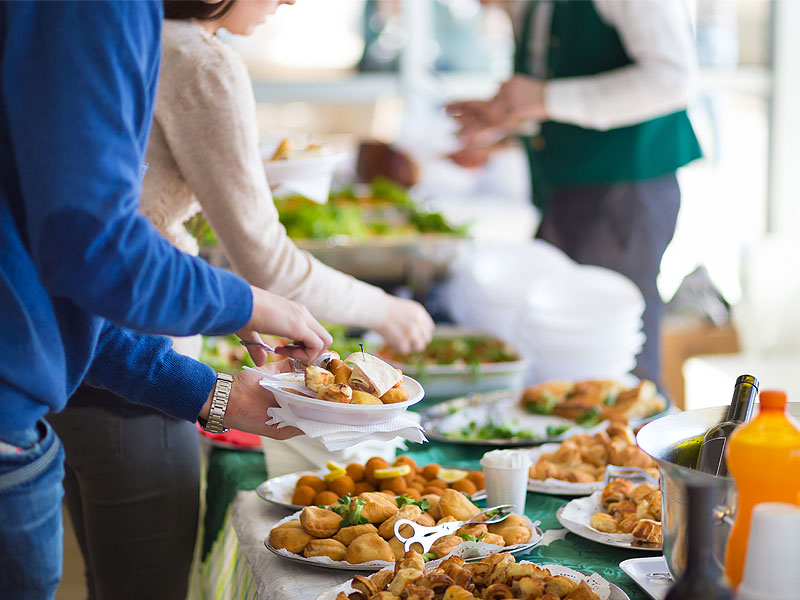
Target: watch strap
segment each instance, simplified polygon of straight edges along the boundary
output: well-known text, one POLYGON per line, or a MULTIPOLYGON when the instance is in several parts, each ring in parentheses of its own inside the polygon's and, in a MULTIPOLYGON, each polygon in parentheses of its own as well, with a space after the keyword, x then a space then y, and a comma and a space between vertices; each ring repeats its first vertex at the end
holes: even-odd
POLYGON ((233 381, 232 375, 224 373, 218 373, 213 392, 211 404, 208 417, 205 423, 198 419, 202 428, 211 433, 224 433, 230 430, 223 425, 233 381))

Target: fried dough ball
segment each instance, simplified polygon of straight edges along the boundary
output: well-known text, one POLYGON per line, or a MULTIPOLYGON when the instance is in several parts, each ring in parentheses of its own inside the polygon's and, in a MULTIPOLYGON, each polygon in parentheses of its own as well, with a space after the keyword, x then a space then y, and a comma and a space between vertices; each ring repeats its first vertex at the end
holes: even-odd
POLYGON ((428 487, 434 487, 439 488, 443 490, 449 488, 448 483, 440 479, 434 479, 428 482, 428 487))
POLYGON ((316 492, 321 492, 327 489, 326 483, 320 478, 316 476, 312 475, 304 475, 298 479, 296 487, 304 486, 308 486, 312 488, 316 492))
POLYGON ((384 404, 391 404, 403 402, 407 401, 409 397, 408 391, 402 387, 393 387, 384 394, 380 399, 384 404))
MULTIPOLYGON (((422 514, 420 507, 413 505, 406 505, 399 509, 399 511, 393 516, 384 521, 378 528, 378 532, 383 538, 388 539, 394 536, 394 527, 396 522, 402 519, 410 520, 415 522, 422 514)), ((409 528, 409 532, 402 532, 403 536, 408 536, 410 533, 410 526, 409 528)))
POLYGON ((353 495, 355 491, 355 484, 351 477, 344 475, 329 483, 329 489, 336 494, 339 498, 343 498, 348 495, 353 495))
POLYGON ((443 491, 440 500, 440 509, 443 516, 451 516, 458 520, 468 520, 480 510, 474 504, 458 491, 451 489, 447 489, 443 491))
POLYGON ((332 511, 314 506, 310 506, 303 509, 300 515, 300 520, 303 530, 309 534, 317 538, 329 538, 336 534, 340 528, 341 516, 332 511))
POLYGON ((301 485, 296 487, 291 500, 292 504, 303 506, 312 505, 317 492, 309 486, 301 485))
POLYGON ((374 524, 369 523, 365 524, 361 524, 342 528, 332 537, 337 541, 347 546, 356 538, 362 535, 370 533, 377 533, 378 531, 374 524))
POLYGON ((423 496, 429 495, 433 495, 440 496, 445 492, 445 488, 441 488, 429 486, 426 486, 422 491, 423 496))
POLYGON ((360 391, 355 389, 352 393, 352 404, 371 405, 383 405, 381 399, 367 392, 360 391))
POLYGON ((348 384, 352 370, 349 366, 339 359, 334 359, 330 361, 329 369, 334 376, 334 383, 341 384, 348 384))
POLYGON ((395 477, 393 478, 380 480, 380 485, 379 487, 380 491, 391 491, 399 495, 403 493, 407 488, 405 477, 395 477))
POLYGON ((374 471, 381 469, 385 469, 389 467, 387 461, 380 457, 371 457, 365 464, 365 479, 374 486, 378 487, 381 481, 374 477, 374 471))
POLYGON ((338 497, 336 493, 329 490, 325 490, 316 494, 314 498, 313 504, 317 506, 331 506, 336 505, 338 501, 338 497))
POLYGON ((411 489, 415 490, 420 493, 420 497, 421 495, 423 490, 425 489, 425 485, 418 482, 413 481, 409 483, 408 484, 408 489, 411 490, 411 489))
POLYGON ((376 560, 380 560, 390 562, 394 562, 395 556, 389 543, 376 533, 369 533, 357 537, 348 545, 345 560, 352 564, 357 564, 376 560))
POLYGON ((276 527, 271 530, 269 536, 269 541, 272 546, 277 549, 285 549, 293 553, 299 554, 303 552, 306 545, 314 538, 299 527, 276 527))
POLYGON ((355 484, 364 480, 365 468, 364 466, 358 463, 349 463, 346 468, 347 475, 352 479, 355 484))
POLYGON ((436 494, 423 494, 422 499, 427 500, 430 506, 427 511, 433 519, 437 520, 441 519, 443 515, 442 515, 440 507, 440 495, 436 494))
POLYGON ((392 466, 396 466, 407 465, 411 468, 411 471, 407 477, 416 476, 419 470, 417 463, 414 459, 410 457, 405 455, 397 456, 392 463, 392 466))
POLYGON ((480 471, 472 471, 468 474, 467 479, 473 482, 476 487, 476 490, 481 490, 485 489, 485 478, 484 474, 480 471))
POLYGON ((405 489, 406 490, 402 493, 417 501, 421 500, 422 496, 421 491, 415 488, 410 487, 405 489))
POLYGON ((347 549, 345 545, 334 539, 317 539, 309 541, 302 554, 307 558, 319 556, 326 556, 335 561, 340 561, 344 559, 347 549))
POLYGON ((450 487, 457 491, 463 492, 471 496, 477 492, 477 487, 471 480, 467 479, 462 479, 451 484, 450 487))
POLYGON ((456 535, 448 535, 438 539, 432 546, 431 550, 438 558, 442 558, 451 552, 464 541, 462 538, 456 535))
POLYGON ((429 481, 436 479, 436 478, 441 467, 440 464, 432 463, 425 466, 421 469, 421 473, 424 478, 429 481))
POLYGON ((360 481, 355 483, 355 488, 354 495, 360 495, 366 492, 375 492, 376 490, 373 485, 366 481, 360 481))
POLYGON ((423 512, 419 518, 415 520, 420 525, 428 527, 432 527, 436 525, 436 522, 432 515, 427 512, 423 512))
POLYGON ((378 492, 368 492, 363 494, 359 497, 366 499, 366 503, 362 511, 362 516, 368 519, 370 523, 381 523, 399 512, 397 505, 393 498, 378 492))

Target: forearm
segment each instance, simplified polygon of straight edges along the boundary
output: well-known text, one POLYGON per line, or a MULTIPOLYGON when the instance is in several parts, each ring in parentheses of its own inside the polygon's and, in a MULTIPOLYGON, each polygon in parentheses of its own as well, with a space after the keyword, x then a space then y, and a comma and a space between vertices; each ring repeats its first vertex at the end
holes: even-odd
POLYGON ((188 421, 195 421, 206 403, 214 385, 217 376, 209 366, 173 351, 171 339, 157 336, 139 334, 106 322, 101 334, 93 361, 84 381, 90 385, 107 389, 131 402, 149 406, 177 418, 188 421))

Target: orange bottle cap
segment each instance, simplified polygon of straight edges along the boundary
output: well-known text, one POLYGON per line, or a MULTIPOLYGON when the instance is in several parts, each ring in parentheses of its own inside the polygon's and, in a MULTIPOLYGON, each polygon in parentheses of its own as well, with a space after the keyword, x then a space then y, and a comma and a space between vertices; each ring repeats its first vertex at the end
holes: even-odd
POLYGON ((787 396, 785 392, 776 390, 764 390, 759 394, 761 409, 764 410, 784 410, 787 402, 787 396))

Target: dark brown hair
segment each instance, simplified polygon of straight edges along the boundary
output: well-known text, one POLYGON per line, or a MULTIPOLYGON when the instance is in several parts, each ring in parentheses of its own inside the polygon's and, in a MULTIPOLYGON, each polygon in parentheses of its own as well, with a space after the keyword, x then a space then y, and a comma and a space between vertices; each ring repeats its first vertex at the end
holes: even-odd
POLYGON ((164 11, 164 18, 181 20, 194 19, 202 21, 213 20, 221 17, 227 13, 233 6, 236 0, 222 0, 221 2, 211 3, 201 0, 162 0, 164 11))

